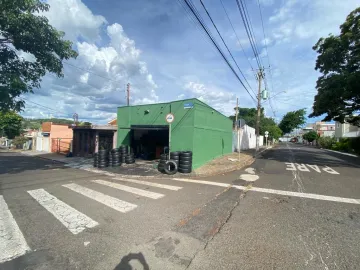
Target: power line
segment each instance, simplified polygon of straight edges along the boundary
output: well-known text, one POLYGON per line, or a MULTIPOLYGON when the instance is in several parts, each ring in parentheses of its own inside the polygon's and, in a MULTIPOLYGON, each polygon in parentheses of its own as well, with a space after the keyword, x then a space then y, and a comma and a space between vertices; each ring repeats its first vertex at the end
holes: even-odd
POLYGON ((224 60, 229 67, 247 92, 254 101, 255 102, 256 102, 255 98, 251 95, 249 91, 244 84, 224 54, 209 30, 203 21, 200 15, 196 9, 193 5, 190 0, 184 0, 184 1, 195 17, 212 42, 213 44, 221 55, 224 60))
POLYGON ((238 36, 228 14, 228 12, 227 12, 222 0, 220 0, 221 3, 225 13, 232 28, 238 41, 238 43, 240 46, 242 50, 244 55, 248 62, 252 70, 253 70, 253 68, 250 61, 247 56, 238 36))
POLYGON ((250 42, 251 47, 258 65, 258 68, 261 69, 261 65, 262 66, 259 60, 258 53, 255 46, 254 41, 250 32, 251 30, 248 23, 245 12, 243 9, 242 1, 240 5, 240 3, 239 0, 236 0, 237 5, 245 28, 248 38, 250 42))
MULTIPOLYGON (((29 100, 25 98, 21 98, 27 102, 29 102, 41 107, 55 112, 63 115, 69 116, 70 114, 65 113, 58 111, 55 110, 51 108, 40 104, 29 100)), ((70 119, 72 116, 71 114, 70 119)))
POLYGON ((209 18, 211 21, 213 25, 221 39, 226 48, 233 60, 239 71, 244 78, 247 84, 255 96, 254 90, 251 87, 245 76, 241 70, 238 64, 230 50, 227 45, 219 31, 211 16, 205 6, 202 0, 200 0, 200 2, 209 18))
POLYGON ((106 79, 113 82, 118 82, 120 81, 113 80, 109 78, 98 74, 94 72, 87 69, 76 66, 67 62, 63 61, 63 63, 78 69, 83 71, 88 72, 99 77, 106 79))

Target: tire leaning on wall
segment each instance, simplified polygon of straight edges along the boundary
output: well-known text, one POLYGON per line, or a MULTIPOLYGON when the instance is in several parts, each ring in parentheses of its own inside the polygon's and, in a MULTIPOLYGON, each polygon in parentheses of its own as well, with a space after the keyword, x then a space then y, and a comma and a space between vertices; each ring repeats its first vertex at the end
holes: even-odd
POLYGON ((178 169, 178 167, 176 161, 170 159, 165 162, 164 171, 165 173, 169 175, 173 175, 173 174, 177 173, 178 169))

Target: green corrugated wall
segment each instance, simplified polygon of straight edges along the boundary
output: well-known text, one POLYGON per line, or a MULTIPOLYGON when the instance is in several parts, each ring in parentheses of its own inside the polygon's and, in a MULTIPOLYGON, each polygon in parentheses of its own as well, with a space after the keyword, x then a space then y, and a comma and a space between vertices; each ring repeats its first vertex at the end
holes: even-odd
POLYGON ((125 107, 119 107, 117 116, 118 130, 118 138, 117 142, 118 146, 129 144, 130 125, 166 125, 165 117, 167 113, 171 112, 175 115, 175 119, 172 124, 171 151, 176 151, 189 150, 193 151, 193 168, 195 169, 216 157, 232 152, 232 121, 206 104, 196 99, 183 100, 167 103, 144 105, 125 107), (184 108, 185 103, 192 103, 194 108, 184 108))

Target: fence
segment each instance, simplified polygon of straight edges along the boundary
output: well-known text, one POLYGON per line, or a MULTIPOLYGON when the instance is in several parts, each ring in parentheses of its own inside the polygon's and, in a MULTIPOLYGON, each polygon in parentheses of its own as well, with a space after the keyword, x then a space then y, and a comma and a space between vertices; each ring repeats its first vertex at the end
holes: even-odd
POLYGON ((72 143, 72 139, 68 138, 54 138, 53 140, 52 138, 52 143, 51 152, 58 153, 66 154, 70 152, 72 143))

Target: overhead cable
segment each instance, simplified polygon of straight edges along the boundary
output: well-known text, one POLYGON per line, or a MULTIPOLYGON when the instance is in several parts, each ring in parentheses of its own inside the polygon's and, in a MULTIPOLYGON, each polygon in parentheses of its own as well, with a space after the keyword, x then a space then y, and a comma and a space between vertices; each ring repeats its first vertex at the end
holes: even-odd
POLYGON ((210 31, 205 24, 202 19, 200 15, 195 7, 190 0, 184 0, 184 1, 197 20, 212 42, 213 44, 221 55, 223 59, 232 71, 233 73, 247 92, 254 101, 255 103, 256 101, 254 97, 253 97, 243 82, 230 63, 221 49, 212 35, 210 31))
POLYGON ((205 6, 202 0, 200 0, 200 2, 209 18, 217 32, 221 39, 223 43, 230 55, 238 69, 241 74, 245 80, 247 84, 253 93, 255 95, 256 95, 252 88, 251 87, 245 76, 239 66, 233 55, 227 45, 219 31, 211 16, 205 6))

